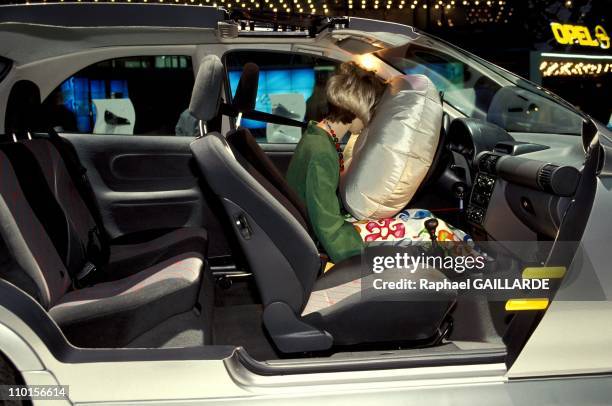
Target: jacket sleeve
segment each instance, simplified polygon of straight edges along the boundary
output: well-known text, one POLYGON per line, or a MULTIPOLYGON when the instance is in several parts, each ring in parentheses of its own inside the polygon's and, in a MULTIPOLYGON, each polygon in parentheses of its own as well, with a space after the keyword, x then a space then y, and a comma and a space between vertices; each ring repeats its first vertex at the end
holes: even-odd
POLYGON ((352 224, 346 221, 341 213, 339 200, 336 192, 339 180, 339 170, 337 161, 329 159, 325 156, 320 156, 310 162, 307 171, 306 188, 305 193, 307 210, 312 227, 317 237, 333 262, 338 263, 345 259, 355 255, 359 255, 364 244, 359 234, 354 228, 352 224))

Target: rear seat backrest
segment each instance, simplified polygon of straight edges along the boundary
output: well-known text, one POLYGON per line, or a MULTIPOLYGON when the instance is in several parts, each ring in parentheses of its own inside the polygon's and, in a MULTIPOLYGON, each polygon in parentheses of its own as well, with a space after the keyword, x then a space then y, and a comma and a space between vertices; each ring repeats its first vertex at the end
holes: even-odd
POLYGON ((57 252, 71 276, 78 274, 83 268, 87 260, 87 244, 79 238, 64 209, 57 200, 50 188, 39 162, 28 148, 22 143, 12 143, 3 146, 2 148, 10 162, 16 175, 24 196, 52 242, 57 252))
POLYGON ((96 223, 75 185, 63 159, 55 147, 49 140, 43 139, 36 139, 24 142, 24 144, 32 153, 38 162, 42 171, 49 188, 64 211, 69 214, 68 218, 79 238, 85 244, 89 238, 89 233, 96 225, 96 223))
POLYGON ((54 245, 25 196, 16 173, 3 148, 0 152, 0 232, 10 252, 12 252, 17 263, 29 276, 39 289, 41 304, 47 309, 53 306, 68 290, 71 284, 71 279, 63 262, 54 245))

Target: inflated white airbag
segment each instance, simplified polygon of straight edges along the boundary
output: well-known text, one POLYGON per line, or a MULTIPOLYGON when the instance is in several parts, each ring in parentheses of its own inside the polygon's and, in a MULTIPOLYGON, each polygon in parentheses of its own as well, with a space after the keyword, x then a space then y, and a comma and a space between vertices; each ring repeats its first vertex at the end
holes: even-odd
POLYGON ((373 119, 357 140, 353 152, 351 162, 342 177, 340 189, 345 208, 357 219, 378 219, 392 217, 408 204, 420 185, 432 163, 439 139, 443 112, 439 94, 432 81, 423 75, 405 75, 392 78, 377 107, 373 119))

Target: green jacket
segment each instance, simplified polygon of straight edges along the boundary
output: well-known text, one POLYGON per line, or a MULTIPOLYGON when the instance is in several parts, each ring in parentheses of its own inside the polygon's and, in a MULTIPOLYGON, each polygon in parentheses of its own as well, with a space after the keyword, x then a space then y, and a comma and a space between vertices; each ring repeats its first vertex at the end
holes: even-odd
POLYGON ((341 204, 337 194, 339 182, 339 158, 332 139, 326 132, 311 121, 297 146, 287 172, 287 180, 289 184, 298 194, 307 207, 310 223, 316 236, 333 262, 338 263, 345 259, 355 255, 359 255, 364 244, 359 234, 350 223, 346 221, 341 211, 341 204))

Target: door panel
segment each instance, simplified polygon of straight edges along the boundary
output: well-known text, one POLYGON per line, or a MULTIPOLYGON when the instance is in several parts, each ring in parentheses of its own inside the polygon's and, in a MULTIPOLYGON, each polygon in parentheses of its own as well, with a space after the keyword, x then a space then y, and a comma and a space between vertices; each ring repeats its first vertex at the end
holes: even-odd
POLYGON ((163 153, 159 154, 135 153, 126 153, 115 156, 110 162, 110 172, 101 173, 106 183, 114 189, 124 188, 129 191, 139 186, 147 190, 159 190, 159 188, 166 188, 170 190, 184 189, 193 187, 194 180, 189 163, 192 158, 191 154, 183 154, 163 153))
POLYGON ((205 225, 205 201, 196 174, 191 164, 191 154, 188 144, 193 140, 187 137, 96 135, 69 134, 63 136, 73 144, 83 165, 87 168, 87 174, 96 195, 105 225, 112 238, 116 238, 126 234, 160 229, 190 226, 201 227, 205 225))

